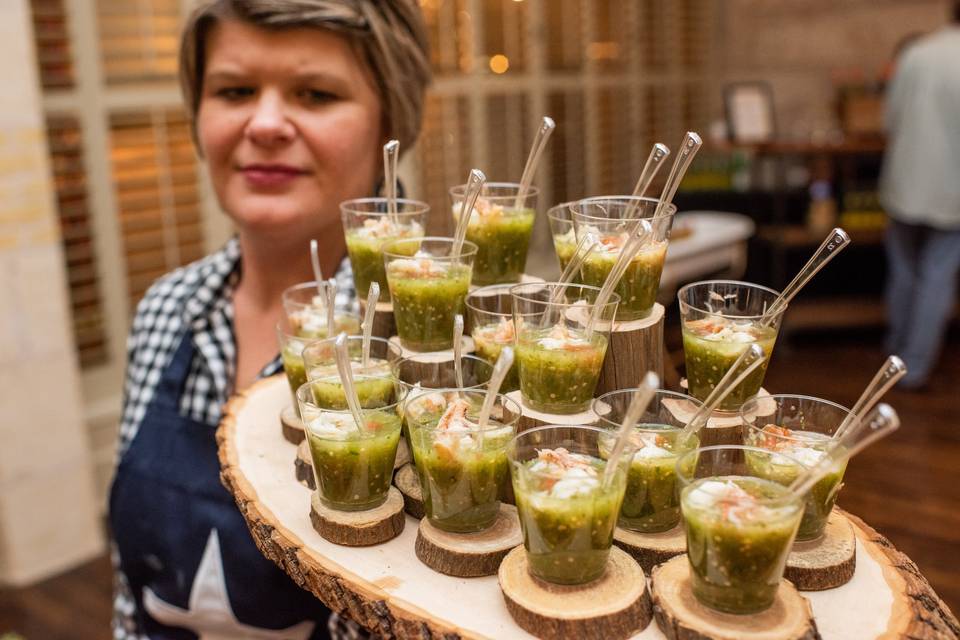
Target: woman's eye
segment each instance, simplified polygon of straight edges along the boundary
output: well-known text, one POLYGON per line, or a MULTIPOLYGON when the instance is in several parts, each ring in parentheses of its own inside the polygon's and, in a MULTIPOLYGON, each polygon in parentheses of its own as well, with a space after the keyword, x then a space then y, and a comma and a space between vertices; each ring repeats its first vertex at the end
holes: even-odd
POLYGON ((254 93, 254 89, 247 87, 224 87, 216 91, 217 96, 231 101, 240 100, 252 96, 254 93))
POLYGON ((310 103, 317 104, 323 104, 335 100, 336 96, 328 91, 311 89, 305 89, 300 93, 303 99, 310 103))

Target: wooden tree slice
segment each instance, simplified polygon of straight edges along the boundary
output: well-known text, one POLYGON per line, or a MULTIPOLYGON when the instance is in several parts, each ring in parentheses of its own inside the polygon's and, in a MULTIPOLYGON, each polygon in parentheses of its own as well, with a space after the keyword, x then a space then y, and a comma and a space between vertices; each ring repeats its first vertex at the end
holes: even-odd
POLYGON ((508 552, 522 543, 523 539, 516 507, 501 504, 498 517, 488 529, 476 533, 462 534, 445 532, 436 527, 425 517, 421 519, 415 546, 416 555, 425 565, 443 574, 460 577, 476 577, 496 574, 501 562, 508 552))
MULTIPOLYGON (((453 358, 453 349, 439 351, 425 352, 420 352, 414 351, 403 346, 398 336, 394 335, 389 338, 390 342, 396 345, 401 351, 402 358, 411 358, 424 363, 434 363, 451 361, 453 358)), ((473 353, 475 349, 475 345, 472 338, 465 335, 462 339, 462 354, 468 354, 473 353)))
POLYGON ((646 373, 652 371, 663 378, 663 351, 664 307, 657 302, 648 317, 640 320, 615 323, 610 335, 605 358, 596 391, 597 396, 610 391, 637 387, 646 373))
POLYGON ((283 437, 290 443, 297 445, 305 440, 305 425, 292 406, 288 404, 280 413, 280 420, 283 437))
POLYGON ((394 465, 395 470, 400 468, 412 462, 412 458, 410 449, 405 438, 401 437, 398 444, 394 465))
POLYGON ((655 615, 658 625, 665 636, 671 640, 819 640, 820 636, 815 623, 810 603, 786 580, 781 581, 774 604, 764 612, 747 615, 735 615, 717 612, 698 603, 692 591, 688 558, 684 554, 658 566, 652 572, 652 591, 655 615))
POLYGON ((310 517, 314 529, 325 539, 336 544, 347 546, 368 546, 383 543, 399 535, 403 531, 405 523, 403 497, 397 489, 391 486, 385 503, 379 507, 365 511, 340 511, 331 509, 322 504, 316 491, 312 494, 310 517))
POLYGON ((816 540, 804 542, 795 542, 787 561, 784 576, 789 580, 801 591, 815 591, 836 588, 848 582, 853 578, 856 565, 856 541, 853 527, 844 515, 835 509, 830 515, 823 536, 816 540))
MULTIPOLYGON (((283 375, 263 379, 231 398, 216 434, 223 486, 232 494, 258 548, 290 576, 295 583, 315 594, 325 605, 383 637, 430 639, 528 638, 509 613, 494 575, 469 579, 455 578, 430 570, 413 553, 418 527, 408 525, 398 537, 373 547, 346 547, 326 541, 314 530, 309 516, 312 493, 298 488, 289 469, 296 450, 273 425, 282 408, 290 403, 289 388, 283 375)), ((852 580, 839 588, 804 594, 811 603, 821 632, 826 640, 918 639, 927 640, 960 637, 960 624, 910 560, 858 518, 845 514, 853 525, 857 541, 857 568, 852 580)), ((641 637, 655 640, 664 636, 656 626, 649 626, 641 637)))
POLYGON ((668 531, 660 533, 643 533, 616 527, 614 535, 614 544, 628 553, 638 562, 645 572, 650 573, 654 567, 676 556, 686 553, 686 540, 684 528, 681 524, 668 531))
POLYGON ((595 425, 599 419, 591 409, 577 414, 550 414, 537 411, 527 406, 523 400, 521 391, 517 390, 507 394, 507 397, 518 403, 521 407, 521 416, 518 422, 518 433, 534 428, 547 425, 559 425, 568 426, 595 425))
MULTIPOLYGON (((729 412, 715 411, 699 434, 701 446, 726 445, 738 445, 743 444, 743 430, 741 418, 738 412, 729 412)), ((696 406, 688 401, 681 401, 670 399, 663 403, 677 419, 687 423, 696 413, 696 406)), ((777 409, 767 390, 761 388, 757 395, 758 401, 758 411, 762 412, 771 413, 777 409)), ((748 417, 756 414, 751 413, 748 417)))
POLYGON ((520 627, 539 638, 546 640, 584 639, 613 640, 630 637, 646 628, 652 619, 651 603, 644 572, 629 555, 615 547, 611 548, 607 569, 602 577, 584 585, 568 586, 551 584, 534 577, 529 572, 525 549, 521 546, 511 551, 503 561, 498 572, 499 583, 509 612, 520 627))
POLYGON ((313 463, 308 441, 305 438, 297 447, 296 457, 294 463, 296 479, 302 484, 312 490, 316 490, 316 481, 313 470, 313 463))
POLYGON ((403 497, 405 511, 414 518, 421 519, 425 516, 422 491, 418 475, 413 464, 409 463, 404 465, 397 470, 394 475, 394 485, 399 490, 403 497))

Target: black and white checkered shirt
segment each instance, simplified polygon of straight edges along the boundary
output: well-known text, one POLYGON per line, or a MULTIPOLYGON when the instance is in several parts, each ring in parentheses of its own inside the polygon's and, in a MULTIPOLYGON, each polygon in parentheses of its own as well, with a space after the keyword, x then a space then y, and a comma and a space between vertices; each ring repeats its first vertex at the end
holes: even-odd
MULTIPOLYGON (((234 331, 233 295, 240 277, 240 247, 237 238, 232 238, 218 251, 196 262, 171 272, 154 283, 139 304, 128 340, 128 357, 119 440, 119 457, 125 453, 137 432, 162 376, 187 330, 191 330, 195 351, 180 403, 180 414, 215 428, 220 421, 222 408, 234 391, 237 358, 234 331)), ((132 616, 134 607, 124 576, 118 570, 115 592, 113 629, 116 640, 139 639, 132 616)), ((349 261, 345 258, 335 275, 338 285, 338 306, 348 304, 356 297, 349 261)), ((279 354, 262 368, 258 377, 266 377, 282 370, 279 354)))

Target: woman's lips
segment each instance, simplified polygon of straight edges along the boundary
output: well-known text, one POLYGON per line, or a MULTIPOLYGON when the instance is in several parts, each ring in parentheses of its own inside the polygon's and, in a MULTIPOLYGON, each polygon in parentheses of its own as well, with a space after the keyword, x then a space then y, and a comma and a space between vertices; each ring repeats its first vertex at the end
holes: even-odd
POLYGON ((241 172, 249 186, 256 188, 274 188, 286 186, 298 178, 303 176, 307 173, 299 168, 283 165, 273 165, 258 164, 241 167, 241 172))

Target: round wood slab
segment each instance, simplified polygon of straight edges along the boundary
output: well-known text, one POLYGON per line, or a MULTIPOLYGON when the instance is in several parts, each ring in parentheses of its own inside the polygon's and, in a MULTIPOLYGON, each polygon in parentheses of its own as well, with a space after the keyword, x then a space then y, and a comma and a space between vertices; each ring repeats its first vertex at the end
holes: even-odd
POLYGON ((403 496, 405 509, 407 513, 415 518, 422 519, 425 515, 422 490, 416 469, 412 463, 401 466, 394 474, 394 486, 400 491, 403 496))
MULTIPOLYGON (((290 401, 287 381, 280 375, 262 380, 235 396, 225 409, 224 418, 217 432, 222 482, 233 495, 258 547, 299 585, 313 593, 330 608, 387 637, 420 638, 531 638, 510 616, 495 576, 466 579, 450 577, 430 570, 414 554, 417 524, 412 517, 399 537, 372 547, 343 547, 324 540, 313 528, 309 517, 311 492, 297 483, 290 469, 296 447, 285 440, 276 425, 277 416, 290 401)), ((863 640, 875 638, 947 639, 960 634, 960 625, 920 573, 916 566, 882 536, 848 513, 857 538, 856 573, 851 581, 837 589, 805 593, 812 606, 818 629, 826 640, 863 640)), ((665 637, 653 623, 636 638, 657 639, 665 637)))
POLYGON ((663 378, 663 351, 664 307, 657 302, 648 317, 638 320, 626 322, 615 322, 609 337, 609 341, 595 396, 612 391, 637 387, 648 371, 652 371, 663 378))
POLYGON ((693 594, 688 559, 683 554, 653 569, 651 587, 657 624, 670 640, 818 640, 820 636, 813 618, 812 606, 789 582, 782 580, 772 607, 762 612, 748 615, 735 615, 717 612, 699 603, 693 594))
POLYGON ((829 589, 841 586, 853 578, 856 565, 856 539, 853 528, 848 519, 835 508, 829 517, 824 533, 819 539, 806 542, 795 542, 787 561, 784 576, 788 579, 801 591, 813 591, 829 589))
POLYGON ((613 640, 631 637, 647 628, 652 618, 651 602, 643 571, 629 555, 615 547, 611 549, 606 571, 600 578, 584 585, 554 585, 530 575, 525 549, 520 545, 509 553, 502 563, 498 573, 499 583, 509 611, 520 627, 544 640, 588 639, 613 640))
POLYGON ((501 504, 497 519, 488 529, 475 533, 463 534, 451 533, 438 529, 425 516, 420 522, 415 548, 416 555, 424 564, 438 572, 457 577, 476 577, 496 574, 503 558, 514 548, 524 542, 516 507, 501 504))
POLYGON ((317 493, 313 493, 311 500, 310 519, 315 530, 325 539, 339 545, 362 547, 383 543, 397 536, 403 531, 406 521, 403 509, 404 505, 402 496, 396 488, 391 486, 385 503, 375 508, 363 511, 341 511, 332 509, 322 504, 317 493))
MULTIPOLYGON (((743 437, 742 422, 738 412, 715 411, 698 434, 701 446, 726 445, 743 445, 743 437)), ((683 422, 687 422, 695 415, 696 407, 688 401, 671 400, 664 400, 664 404, 677 419, 683 422)), ((771 413, 776 410, 776 406, 765 389, 761 388, 757 394, 759 411, 771 413)))
POLYGON ((616 527, 614 534, 614 543, 633 557, 648 575, 655 566, 686 552, 686 542, 685 531, 681 523, 673 528, 663 533, 643 533, 616 527))
POLYGON ((566 426, 595 425, 598 419, 595 413, 589 408, 583 412, 575 414, 550 414, 537 411, 527 406, 523 401, 521 391, 518 390, 505 394, 521 406, 521 416, 518 422, 517 433, 534 428, 547 425, 561 425, 566 426))
POLYGON ((296 445, 305 440, 305 426, 301 419, 296 413, 292 405, 287 405, 280 413, 280 421, 283 437, 288 441, 296 445))
POLYGON ((304 440, 297 446, 296 453, 296 457, 294 462, 295 474, 296 479, 306 487, 312 490, 316 489, 316 480, 313 471, 313 464, 308 442, 304 440))

